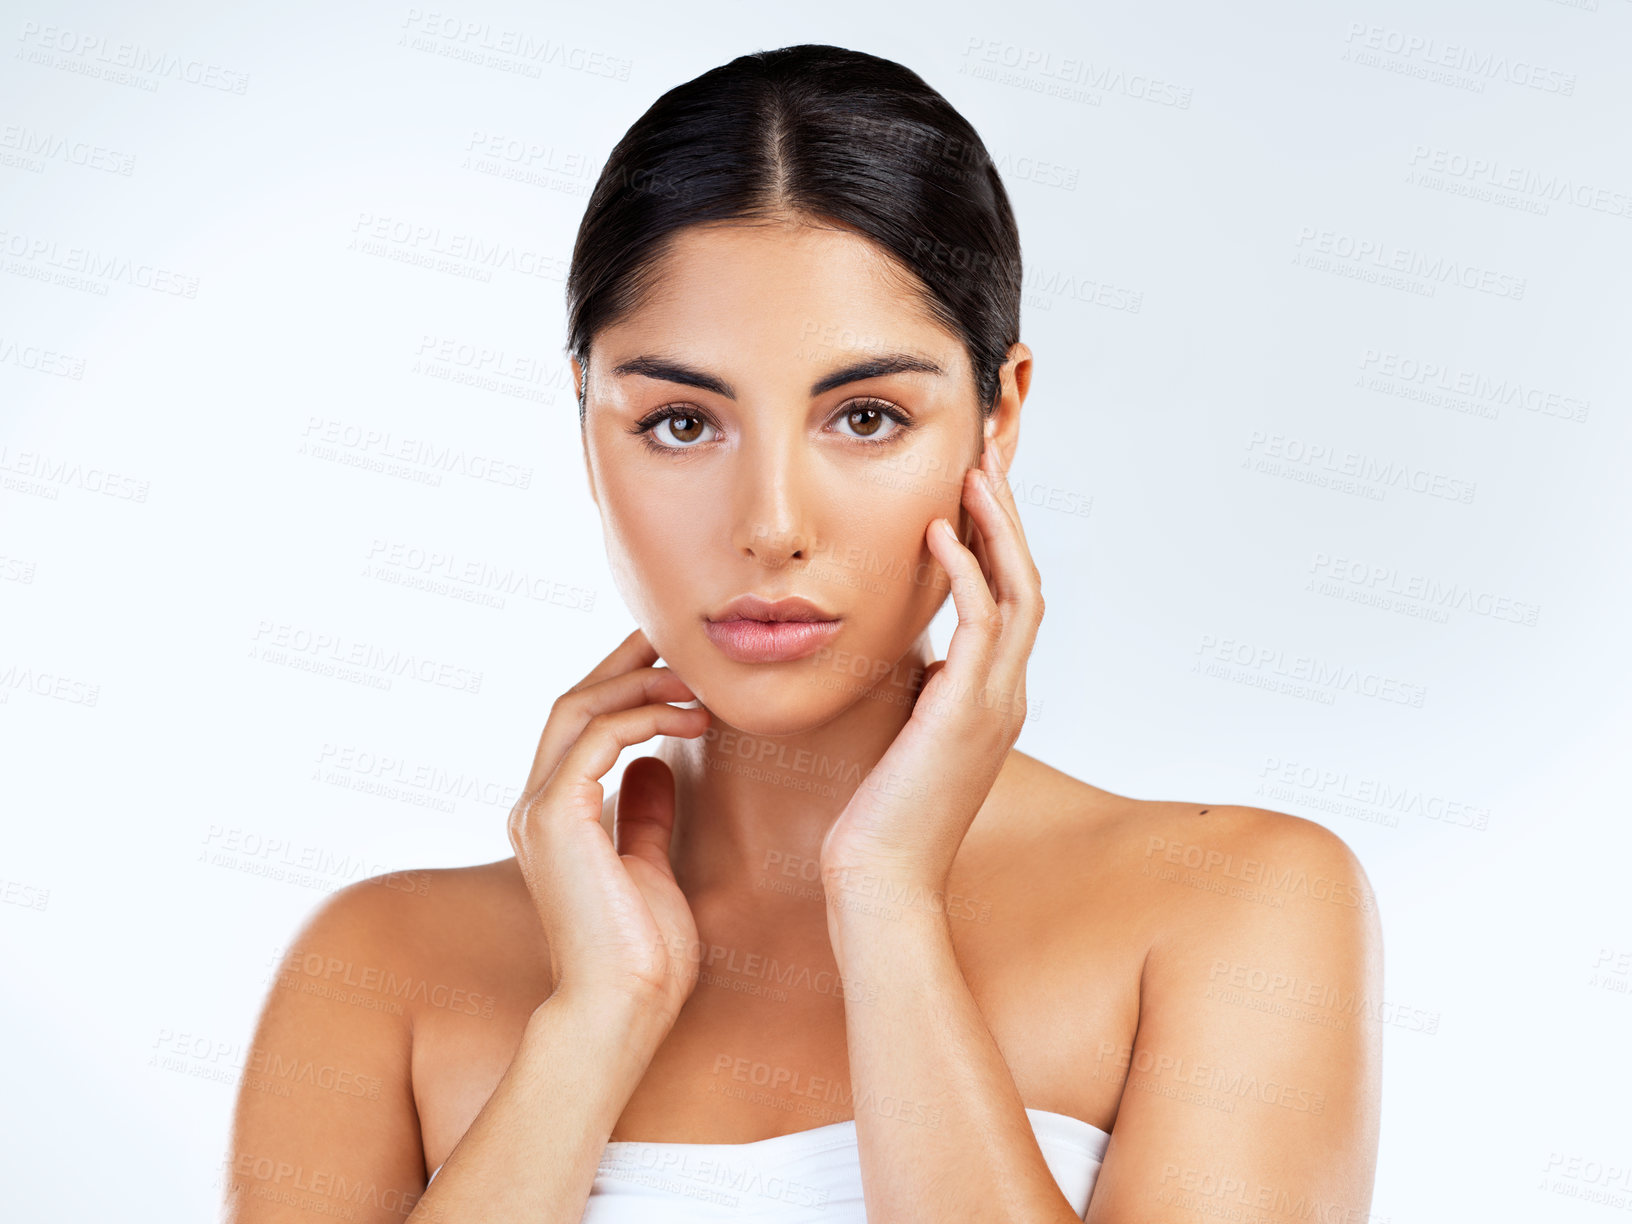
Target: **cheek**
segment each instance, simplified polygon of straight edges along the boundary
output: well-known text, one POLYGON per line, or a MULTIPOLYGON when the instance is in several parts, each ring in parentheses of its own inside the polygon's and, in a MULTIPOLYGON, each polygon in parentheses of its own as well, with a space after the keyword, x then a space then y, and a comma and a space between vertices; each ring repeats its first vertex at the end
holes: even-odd
POLYGON ((907 454, 879 475, 874 503, 912 537, 911 546, 927 550, 924 538, 929 523, 938 517, 948 517, 957 527, 962 509, 962 488, 965 468, 961 455, 948 445, 943 444, 907 454))
POLYGON ((880 496, 876 492, 867 504, 866 518, 851 521, 836 542, 829 559, 836 575, 853 587, 849 601, 863 614, 868 606, 891 609, 886 622, 904 614, 912 617, 915 609, 935 604, 948 587, 947 577, 927 544, 927 524, 940 514, 953 515, 953 506, 933 503, 922 495, 903 495, 898 492, 880 496))
POLYGON ((696 568, 687 561, 695 558, 694 528, 690 516, 637 498, 622 498, 603 500, 603 524, 608 564, 621 598, 637 622, 651 632, 694 611, 688 581, 696 568))

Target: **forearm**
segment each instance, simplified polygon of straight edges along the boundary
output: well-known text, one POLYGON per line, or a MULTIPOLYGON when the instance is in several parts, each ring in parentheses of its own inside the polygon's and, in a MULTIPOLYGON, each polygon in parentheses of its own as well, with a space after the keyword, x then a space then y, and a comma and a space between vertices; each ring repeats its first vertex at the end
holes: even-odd
POLYGON ((604 1147, 669 1026, 661 1017, 633 1004, 570 1002, 558 993, 535 1011, 505 1075, 416 1205, 407 1224, 480 1221, 484 1224, 579 1224, 604 1147))
POLYGON ((1078 1220, 1044 1160, 1011 1073, 978 1008, 956 959, 946 915, 916 905, 895 905, 878 914, 842 886, 828 886, 829 929, 841 975, 878 986, 865 997, 845 997, 850 1072, 869 1217, 901 1224, 950 1221, 1036 1224, 1078 1220))

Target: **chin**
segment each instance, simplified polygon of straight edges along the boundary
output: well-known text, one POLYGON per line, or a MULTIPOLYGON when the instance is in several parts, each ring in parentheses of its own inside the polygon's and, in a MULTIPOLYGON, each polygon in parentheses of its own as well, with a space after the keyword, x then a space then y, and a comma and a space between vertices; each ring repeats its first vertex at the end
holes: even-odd
POLYGON ((745 734, 769 737, 796 735, 820 727, 852 705, 861 695, 861 682, 838 674, 816 662, 805 671, 795 671, 792 664, 779 668, 763 665, 729 665, 750 673, 745 676, 726 675, 716 670, 705 679, 685 680, 716 720, 745 734))

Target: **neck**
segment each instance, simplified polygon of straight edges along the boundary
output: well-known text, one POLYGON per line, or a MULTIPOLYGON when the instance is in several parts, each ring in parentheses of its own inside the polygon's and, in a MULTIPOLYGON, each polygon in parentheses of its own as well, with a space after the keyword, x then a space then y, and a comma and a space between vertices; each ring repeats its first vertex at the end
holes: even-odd
POLYGON ((870 687, 840 715, 817 727, 791 734, 770 736, 743 731, 713 717, 706 733, 692 739, 666 738, 655 754, 668 763, 675 780, 676 806, 670 856, 679 885, 695 909, 699 903, 718 904, 732 910, 767 909, 801 913, 826 922, 818 859, 822 841, 855 792, 907 722, 932 651, 927 630, 891 671, 870 687))

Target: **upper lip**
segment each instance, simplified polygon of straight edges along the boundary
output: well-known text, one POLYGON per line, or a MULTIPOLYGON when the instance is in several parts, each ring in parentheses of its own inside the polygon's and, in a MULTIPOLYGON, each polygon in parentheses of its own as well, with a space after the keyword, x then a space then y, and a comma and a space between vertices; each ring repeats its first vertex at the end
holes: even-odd
POLYGON ((837 619, 803 597, 791 596, 772 601, 752 594, 745 594, 737 597, 708 619, 715 622, 748 619, 770 622, 801 621, 824 621, 837 619))

